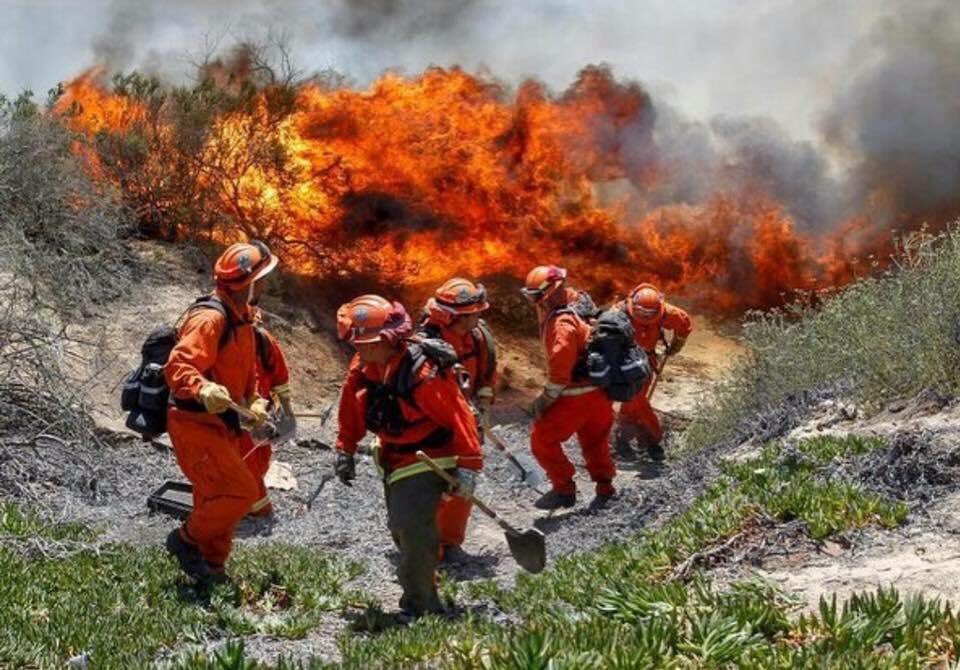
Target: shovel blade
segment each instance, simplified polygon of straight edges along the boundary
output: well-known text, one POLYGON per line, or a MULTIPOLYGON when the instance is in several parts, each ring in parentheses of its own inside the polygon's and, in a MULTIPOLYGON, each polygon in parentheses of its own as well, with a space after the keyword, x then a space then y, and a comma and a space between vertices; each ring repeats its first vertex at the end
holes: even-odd
POLYGON ((505 537, 512 555, 519 566, 528 572, 536 574, 542 571, 546 565, 546 557, 545 538, 542 532, 536 529, 528 529, 521 532, 506 532, 505 537))

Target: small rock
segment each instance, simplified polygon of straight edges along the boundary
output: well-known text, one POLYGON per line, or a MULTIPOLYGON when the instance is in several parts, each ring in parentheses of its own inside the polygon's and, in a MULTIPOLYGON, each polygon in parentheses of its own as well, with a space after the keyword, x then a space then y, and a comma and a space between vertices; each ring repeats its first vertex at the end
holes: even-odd
POLYGON ((840 556, 845 553, 845 549, 841 545, 826 539, 820 549, 821 553, 835 558, 840 556))

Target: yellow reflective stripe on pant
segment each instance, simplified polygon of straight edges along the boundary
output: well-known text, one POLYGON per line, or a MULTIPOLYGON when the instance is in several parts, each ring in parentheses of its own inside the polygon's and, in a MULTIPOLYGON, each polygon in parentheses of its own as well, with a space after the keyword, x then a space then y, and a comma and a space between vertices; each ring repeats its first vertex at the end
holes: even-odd
MULTIPOLYGON (((381 477, 387 485, 418 474, 432 471, 430 467, 426 464, 421 462, 417 462, 401 468, 392 471, 384 477, 385 473, 380 461, 380 455, 381 447, 378 442, 372 445, 372 450, 374 463, 381 477)), ((444 469, 454 469, 457 467, 458 457, 454 456, 433 457, 434 462, 444 469)))
POLYGON ((255 513, 261 510, 271 503, 269 496, 266 496, 254 503, 251 508, 251 512, 255 513))
MULTIPOLYGON (((409 477, 426 472, 432 472, 432 469, 425 463, 419 462, 400 468, 391 472, 385 481, 388 485, 409 477)), ((433 458, 433 461, 443 469, 451 469, 456 468, 458 459, 455 455, 442 457, 433 458)))

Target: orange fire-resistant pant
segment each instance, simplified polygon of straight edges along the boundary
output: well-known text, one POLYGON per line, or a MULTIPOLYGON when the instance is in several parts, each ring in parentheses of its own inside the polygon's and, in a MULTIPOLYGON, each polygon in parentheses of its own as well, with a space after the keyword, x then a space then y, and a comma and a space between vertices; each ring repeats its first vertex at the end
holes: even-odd
POLYGON ((597 495, 610 495, 613 491, 612 481, 616 473, 610 450, 609 440, 614 418, 612 403, 603 391, 599 389, 579 396, 563 396, 556 400, 533 425, 531 436, 531 447, 533 455, 549 477, 554 490, 567 494, 575 492, 574 476, 575 468, 564 453, 562 443, 575 434, 578 439, 588 472, 595 483, 597 495))
POLYGON ((239 452, 244 462, 256 481, 257 487, 257 498, 248 512, 254 515, 266 514, 273 510, 265 481, 265 477, 270 467, 272 455, 272 447, 269 441, 259 446, 249 433, 245 432, 239 442, 239 452))
POLYGON ((257 483, 242 459, 239 449, 240 438, 234 434, 215 416, 182 411, 171 407, 168 413, 168 429, 179 466, 193 486, 193 510, 182 527, 187 539, 197 545, 205 560, 215 567, 223 567, 230 553, 236 524, 246 515, 257 498, 257 483))
POLYGON ((465 539, 466 529, 473 507, 473 503, 461 497, 447 494, 442 497, 437 509, 436 519, 441 548, 446 547, 461 546, 465 539))
POLYGON ((653 409, 647 396, 649 388, 655 378, 652 374, 647 382, 637 395, 627 402, 622 403, 619 414, 619 421, 626 424, 638 426, 646 433, 648 438, 655 444, 659 443, 662 438, 662 429, 659 419, 653 409))

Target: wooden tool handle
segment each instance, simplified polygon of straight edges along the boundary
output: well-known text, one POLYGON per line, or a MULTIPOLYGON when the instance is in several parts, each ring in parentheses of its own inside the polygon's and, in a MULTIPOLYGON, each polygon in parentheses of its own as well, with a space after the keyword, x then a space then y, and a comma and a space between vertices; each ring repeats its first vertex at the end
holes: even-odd
POLYGON ((256 416, 249 409, 231 401, 230 405, 230 409, 234 410, 239 415, 243 418, 247 420, 252 421, 256 419, 256 416))
MULTIPOLYGON (((416 455, 419 460, 429 466, 433 472, 439 476, 445 481, 456 489, 458 485, 456 478, 451 475, 424 452, 421 450, 417 450, 416 455)), ((482 501, 471 494, 468 496, 463 496, 477 506, 480 510, 494 520, 503 527, 505 523, 497 514, 482 501)))

